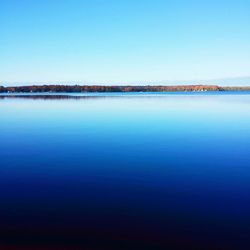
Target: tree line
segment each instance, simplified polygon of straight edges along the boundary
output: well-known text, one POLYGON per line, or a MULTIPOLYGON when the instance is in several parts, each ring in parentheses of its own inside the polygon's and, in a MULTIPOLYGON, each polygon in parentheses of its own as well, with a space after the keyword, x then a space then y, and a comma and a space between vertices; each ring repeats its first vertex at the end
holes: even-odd
POLYGON ((31 86, 20 86, 8 87, 0 86, 0 93, 40 93, 49 92, 62 93, 79 92, 77 93, 84 92, 167 92, 188 91, 222 91, 245 90, 250 90, 250 87, 222 87, 215 85, 190 85, 168 86, 154 86, 150 85, 144 86, 117 86, 87 85, 35 85, 31 86))
POLYGON ((76 85, 35 85, 31 86, 24 86, 6 87, 0 86, 0 92, 4 92, 15 93, 13 92, 21 93, 44 92, 67 92, 65 93, 72 92, 154 92, 177 91, 217 91, 221 89, 217 86, 209 85, 194 85, 172 86, 113 86, 91 85, 82 85, 84 86, 76 85))

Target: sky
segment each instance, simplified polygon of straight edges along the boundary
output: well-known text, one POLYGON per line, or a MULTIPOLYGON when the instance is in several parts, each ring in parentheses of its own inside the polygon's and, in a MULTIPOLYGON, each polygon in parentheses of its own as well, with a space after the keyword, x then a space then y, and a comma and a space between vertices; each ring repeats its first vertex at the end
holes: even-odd
POLYGON ((150 82, 161 82, 185 80, 205 80, 236 77, 245 77, 250 76, 250 0, 130 0, 0 0, 0 83, 12 83, 19 82, 26 83, 63 82, 108 83, 116 84, 150 82))

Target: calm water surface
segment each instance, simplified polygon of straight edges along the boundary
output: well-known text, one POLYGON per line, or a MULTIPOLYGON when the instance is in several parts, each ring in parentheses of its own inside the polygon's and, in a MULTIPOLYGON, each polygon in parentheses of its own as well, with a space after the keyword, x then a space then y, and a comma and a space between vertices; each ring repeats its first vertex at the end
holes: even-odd
POLYGON ((145 94, 93 94, 76 96, 58 95, 47 95, 8 97, 0 96, 0 246, 15 246, 33 249, 37 246, 53 249, 67 247, 71 249, 235 249, 250 249, 250 94, 145 94))

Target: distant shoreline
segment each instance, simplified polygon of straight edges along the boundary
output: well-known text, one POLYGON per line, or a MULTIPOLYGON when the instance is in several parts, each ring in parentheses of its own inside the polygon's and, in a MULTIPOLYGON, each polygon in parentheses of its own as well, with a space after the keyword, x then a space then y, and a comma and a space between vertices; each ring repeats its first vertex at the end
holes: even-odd
POLYGON ((125 86, 105 85, 107 86, 97 85, 34 85, 30 86, 22 86, 6 87, 0 86, 0 93, 94 93, 117 92, 195 92, 218 91, 250 91, 250 86, 240 87, 224 87, 216 85, 179 85, 165 86, 161 85, 157 86, 148 85, 140 86, 130 86, 132 85, 125 86))

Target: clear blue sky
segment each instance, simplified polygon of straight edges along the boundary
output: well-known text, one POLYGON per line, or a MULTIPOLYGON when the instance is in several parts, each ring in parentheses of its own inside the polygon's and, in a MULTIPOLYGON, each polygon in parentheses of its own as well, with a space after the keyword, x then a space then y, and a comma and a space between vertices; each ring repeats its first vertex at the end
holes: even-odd
POLYGON ((225 77, 250 76, 250 0, 196 0, 54 0, 0 0, 0 82, 44 82, 85 81, 108 83, 119 83, 143 81, 147 82, 198 79, 209 79, 225 77))

